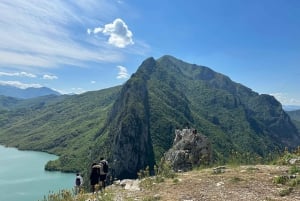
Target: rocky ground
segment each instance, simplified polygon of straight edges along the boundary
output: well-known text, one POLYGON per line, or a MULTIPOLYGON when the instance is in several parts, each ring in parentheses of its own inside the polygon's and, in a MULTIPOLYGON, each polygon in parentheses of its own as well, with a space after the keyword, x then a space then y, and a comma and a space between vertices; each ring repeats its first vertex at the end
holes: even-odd
POLYGON ((293 201, 300 200, 300 184, 292 188, 288 185, 276 184, 273 182, 275 177, 288 174, 289 167, 283 166, 258 165, 256 166, 251 166, 225 167, 224 172, 214 173, 213 168, 187 172, 183 173, 179 173, 175 179, 166 179, 162 182, 155 182, 154 178, 153 180, 148 179, 141 181, 126 181, 122 188, 121 185, 112 185, 106 190, 114 192, 114 200, 121 201, 154 201, 158 200, 163 201, 264 201, 293 201), (287 191, 288 189, 292 191, 284 196, 279 195, 283 192, 287 191))

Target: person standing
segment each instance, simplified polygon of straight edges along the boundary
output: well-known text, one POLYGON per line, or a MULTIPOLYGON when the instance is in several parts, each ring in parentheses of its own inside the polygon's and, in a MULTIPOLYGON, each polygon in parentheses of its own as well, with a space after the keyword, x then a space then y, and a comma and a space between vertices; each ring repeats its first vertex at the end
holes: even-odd
POLYGON ((96 184, 97 186, 99 182, 100 172, 100 165, 96 163, 94 163, 93 162, 91 171, 90 175, 90 179, 91 191, 93 193, 95 193, 96 189, 96 184))
POLYGON ((100 187, 102 191, 102 189, 104 190, 106 186, 106 182, 108 170, 108 163, 102 156, 100 159, 100 164, 99 162, 100 168, 100 187))
POLYGON ((75 184, 75 193, 76 195, 80 193, 83 183, 83 177, 79 174, 81 173, 77 173, 76 175, 75 184))

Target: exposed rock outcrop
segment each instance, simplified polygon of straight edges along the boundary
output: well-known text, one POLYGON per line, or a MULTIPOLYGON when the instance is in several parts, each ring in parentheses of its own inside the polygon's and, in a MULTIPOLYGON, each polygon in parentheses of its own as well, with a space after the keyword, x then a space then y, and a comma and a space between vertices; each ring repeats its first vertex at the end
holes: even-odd
POLYGON ((174 142, 172 148, 165 153, 163 160, 169 162, 174 171, 186 171, 190 170, 194 167, 198 167, 202 164, 206 164, 210 163, 212 153, 211 149, 211 145, 207 137, 199 133, 194 129, 185 129, 181 130, 177 129, 175 131, 175 137, 174 142))

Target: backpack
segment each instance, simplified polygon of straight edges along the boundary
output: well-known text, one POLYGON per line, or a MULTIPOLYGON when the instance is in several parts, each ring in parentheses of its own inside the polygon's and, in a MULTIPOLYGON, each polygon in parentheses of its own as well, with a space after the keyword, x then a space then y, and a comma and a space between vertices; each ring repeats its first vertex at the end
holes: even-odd
POLYGON ((102 167, 103 167, 103 171, 104 173, 108 173, 108 165, 106 161, 101 161, 102 167))
POLYGON ((76 186, 80 186, 81 185, 81 181, 79 177, 77 177, 76 180, 75 184, 76 182, 76 186))

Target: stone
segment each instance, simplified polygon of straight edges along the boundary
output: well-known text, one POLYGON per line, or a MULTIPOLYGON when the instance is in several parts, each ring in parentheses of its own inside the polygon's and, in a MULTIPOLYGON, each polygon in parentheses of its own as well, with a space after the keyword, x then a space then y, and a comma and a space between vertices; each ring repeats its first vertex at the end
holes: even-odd
POLYGON ((133 191, 139 191, 140 189, 139 185, 140 181, 139 180, 129 179, 125 179, 123 180, 119 180, 113 184, 120 186, 126 190, 133 191))
POLYGON ((216 174, 224 173, 226 168, 225 166, 221 166, 213 168, 213 173, 216 174))
POLYGON ((169 162, 174 171, 178 172, 179 171, 188 171, 195 167, 199 167, 200 165, 209 164, 211 160, 211 145, 207 137, 199 133, 194 129, 181 129, 183 130, 175 129, 175 138, 172 147, 164 154, 163 161, 169 162))
POLYGON ((289 163, 292 165, 300 165, 300 157, 296 157, 298 158, 293 158, 289 160, 289 163))

